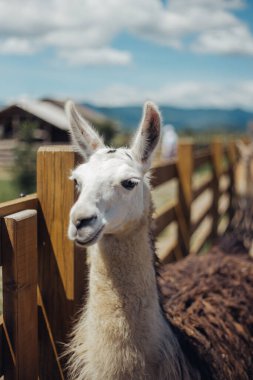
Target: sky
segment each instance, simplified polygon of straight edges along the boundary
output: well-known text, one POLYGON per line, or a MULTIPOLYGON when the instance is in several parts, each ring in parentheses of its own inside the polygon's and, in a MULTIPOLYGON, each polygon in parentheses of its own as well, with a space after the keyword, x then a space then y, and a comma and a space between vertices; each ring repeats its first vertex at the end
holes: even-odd
POLYGON ((64 99, 68 98, 108 106, 129 105, 140 104, 147 99, 151 99, 159 104, 179 107, 238 108, 253 111, 253 0, 70 0, 0 0, 0 102, 7 103, 23 98, 54 97, 64 99))

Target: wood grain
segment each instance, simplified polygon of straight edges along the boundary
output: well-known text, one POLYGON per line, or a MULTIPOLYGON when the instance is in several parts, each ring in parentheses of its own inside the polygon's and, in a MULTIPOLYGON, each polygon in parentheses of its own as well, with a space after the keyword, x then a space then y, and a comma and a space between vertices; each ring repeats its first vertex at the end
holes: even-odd
POLYGON ((10 201, 0 203, 0 217, 2 217, 28 209, 37 209, 37 203, 38 205, 37 198, 37 194, 32 194, 27 196, 10 201))
MULTIPOLYGON (((32 194, 27 196, 10 201, 0 203, 0 241, 1 241, 1 230, 2 219, 4 216, 19 212, 20 211, 28 209, 37 209, 38 205, 37 194, 32 194)), ((0 243, 0 265, 2 265, 2 246, 1 242, 0 243)))
POLYGON ((189 255, 190 251, 191 229, 191 206, 193 198, 192 181, 194 166, 193 148, 193 144, 191 139, 180 140, 180 142, 178 145, 178 161, 177 163, 179 180, 178 197, 178 205, 177 209, 178 219, 178 226, 179 246, 181 250, 183 256, 189 255))
POLYGON ((38 340, 37 333, 38 329, 37 316, 37 214, 36 210, 25 210, 5 217, 2 230, 2 236, 4 249, 3 256, 3 315, 11 345, 15 356, 16 363, 15 367, 12 362, 6 362, 8 357, 4 357, 5 379, 38 379, 38 340))
MULTIPOLYGON (((47 318, 46 326, 53 338, 58 356, 61 354, 63 346, 71 329, 71 324, 75 313, 82 302, 85 290, 84 286, 86 269, 85 265, 85 251, 78 252, 73 243, 67 237, 67 230, 70 210, 75 200, 74 183, 68 179, 72 170, 78 162, 78 158, 70 146, 42 147, 38 152, 37 163, 37 191, 39 202, 39 286, 44 307, 47 318)), ((56 380, 61 378, 51 346, 50 339, 43 339, 44 336, 42 330, 45 331, 45 323, 41 322, 39 326, 40 332, 40 357, 41 363, 40 374, 41 378, 46 380, 50 378, 56 380), (47 363, 46 367, 43 363, 47 363)))

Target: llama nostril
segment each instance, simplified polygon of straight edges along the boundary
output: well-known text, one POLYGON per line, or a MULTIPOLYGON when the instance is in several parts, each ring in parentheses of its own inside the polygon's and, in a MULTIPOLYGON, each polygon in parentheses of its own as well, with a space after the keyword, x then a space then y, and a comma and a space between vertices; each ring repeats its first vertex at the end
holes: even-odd
POLYGON ((75 225, 77 229, 81 229, 83 227, 87 226, 93 222, 97 219, 97 215, 93 215, 93 216, 87 218, 79 219, 76 221, 75 225))

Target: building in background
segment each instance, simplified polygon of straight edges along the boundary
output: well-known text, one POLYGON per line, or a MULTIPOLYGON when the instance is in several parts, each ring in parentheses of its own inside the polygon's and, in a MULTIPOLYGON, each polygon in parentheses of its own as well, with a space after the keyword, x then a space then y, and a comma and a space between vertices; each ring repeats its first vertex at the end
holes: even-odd
MULTIPOLYGON (((33 130, 33 136, 34 144, 39 145, 70 143, 70 138, 67 118, 64 109, 65 101, 61 101, 49 98, 40 100, 22 100, 2 108, 0 111, 0 166, 11 166, 13 163, 13 152, 18 143, 22 124, 29 123, 36 126, 33 130)), ((112 120, 100 113, 82 105, 77 105, 77 108, 81 115, 91 123, 104 137, 106 143, 109 143, 117 132, 117 124, 112 120)))
MULTIPOLYGON (((18 134, 21 123, 26 122, 37 123, 37 128, 34 137, 35 140, 47 143, 69 142, 68 124, 64 109, 65 101, 61 101, 52 99, 43 99, 41 100, 24 100, 17 102, 5 107, 0 110, 0 139, 14 139, 18 138, 18 134)), ((77 105, 77 108, 81 115, 99 130, 103 129, 104 124, 105 126, 111 125, 112 130, 116 130, 116 126, 114 122, 102 114, 95 111, 85 106, 77 105)))

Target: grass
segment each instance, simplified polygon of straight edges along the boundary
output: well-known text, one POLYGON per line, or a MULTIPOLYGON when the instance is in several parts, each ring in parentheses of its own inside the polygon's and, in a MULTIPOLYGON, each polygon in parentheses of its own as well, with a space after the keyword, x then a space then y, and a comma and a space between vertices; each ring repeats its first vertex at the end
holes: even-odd
POLYGON ((0 202, 3 202, 14 199, 19 197, 19 192, 12 180, 11 175, 7 173, 7 174, 2 175, 2 173, 0 173, 0 202))
MULTIPOLYGON (((3 202, 17 198, 19 195, 18 189, 15 186, 12 179, 11 173, 6 171, 1 171, 0 174, 0 203, 3 202)), ((1 316, 3 310, 2 307, 2 268, 0 268, 0 314, 1 316)))

